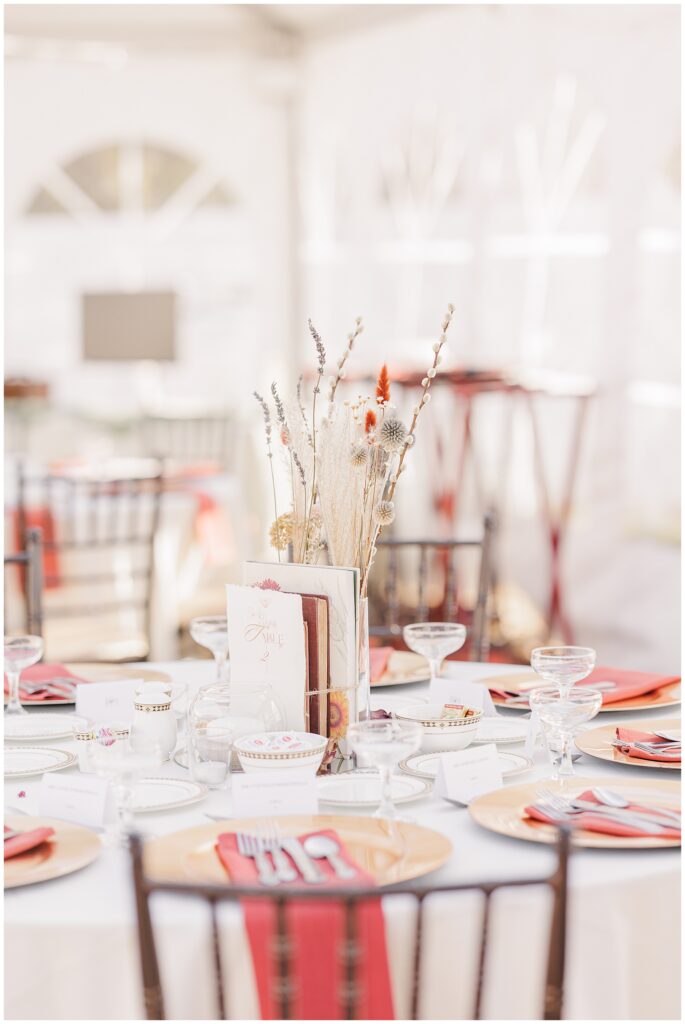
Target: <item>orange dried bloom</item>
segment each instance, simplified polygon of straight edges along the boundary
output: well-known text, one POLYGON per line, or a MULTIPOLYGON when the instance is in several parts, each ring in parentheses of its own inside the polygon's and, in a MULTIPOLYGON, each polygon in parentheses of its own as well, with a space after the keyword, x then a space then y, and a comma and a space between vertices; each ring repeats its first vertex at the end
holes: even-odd
POLYGON ((365 419, 365 433, 369 434, 372 429, 376 426, 377 422, 377 418, 375 412, 371 409, 367 411, 365 419))
POLYGON ((378 404, 390 402, 390 381, 387 366, 387 364, 383 364, 377 380, 376 393, 376 400, 378 404))

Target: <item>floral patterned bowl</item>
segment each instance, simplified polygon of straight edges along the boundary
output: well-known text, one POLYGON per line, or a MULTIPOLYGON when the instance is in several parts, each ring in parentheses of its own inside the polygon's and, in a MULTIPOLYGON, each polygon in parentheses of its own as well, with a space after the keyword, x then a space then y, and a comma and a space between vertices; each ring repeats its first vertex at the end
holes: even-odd
POLYGON ((317 771, 323 758, 327 744, 327 738, 316 734, 294 731, 278 731, 258 733, 245 736, 236 741, 234 747, 244 771, 249 772, 288 768, 311 768, 313 772, 317 771))

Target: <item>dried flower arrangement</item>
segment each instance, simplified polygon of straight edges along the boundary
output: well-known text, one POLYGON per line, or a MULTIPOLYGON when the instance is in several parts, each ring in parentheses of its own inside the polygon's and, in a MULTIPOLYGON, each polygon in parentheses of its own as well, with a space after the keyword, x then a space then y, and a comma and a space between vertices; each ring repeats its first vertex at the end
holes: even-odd
POLYGON ((359 567, 361 595, 366 596, 369 572, 376 554, 376 543, 383 528, 392 523, 395 517, 394 496, 414 434, 419 415, 430 399, 430 387, 437 373, 454 309, 450 304, 442 322, 440 336, 433 346, 433 360, 422 382, 422 391, 408 428, 391 403, 391 384, 386 364, 380 370, 374 396, 360 397, 355 401, 336 402, 336 392, 345 375, 346 364, 364 327, 359 317, 329 383, 326 410, 316 410, 326 364, 326 352, 321 338, 310 319, 309 328, 316 350, 317 361, 309 416, 305 404, 303 381, 301 377, 293 401, 284 404, 275 384, 271 387, 277 430, 292 488, 292 506, 287 512, 278 515, 272 441, 273 425, 268 403, 255 392, 263 413, 274 500, 275 519, 269 536, 279 558, 291 544, 295 562, 316 563, 325 547, 331 565, 359 567))

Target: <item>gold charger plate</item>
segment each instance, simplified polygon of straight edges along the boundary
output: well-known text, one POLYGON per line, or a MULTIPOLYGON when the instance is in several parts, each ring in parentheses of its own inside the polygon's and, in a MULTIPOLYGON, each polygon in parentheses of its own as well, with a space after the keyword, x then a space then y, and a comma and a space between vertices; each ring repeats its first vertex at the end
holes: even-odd
MULTIPOLYGON (((575 744, 582 752, 605 761, 643 767, 681 771, 681 762, 661 762, 649 759, 629 756, 612 746, 612 742, 615 738, 616 726, 605 726, 588 730, 574 738, 575 744)), ((631 721, 628 726, 639 731, 650 732, 657 730, 668 730, 681 729, 681 719, 648 719, 644 720, 631 721)))
POLYGON ((412 652, 396 651, 390 655, 386 669, 382 676, 371 684, 372 688, 422 682, 429 680, 430 676, 430 669, 427 660, 422 656, 412 652))
POLYGON ((97 859, 102 850, 102 844, 98 836, 90 830, 61 820, 9 814, 5 816, 5 824, 18 831, 26 831, 41 827, 52 827, 56 834, 38 847, 4 861, 4 885, 5 889, 42 882, 75 872, 97 859))
MULTIPOLYGON (((602 705, 598 713, 643 710, 659 707, 675 706, 681 704, 681 681, 676 681, 665 684, 650 693, 602 705)), ((476 681, 493 687, 503 686, 509 690, 523 692, 541 686, 550 685, 533 673, 523 672, 497 676, 482 677, 476 681)), ((505 700, 492 694, 494 705, 510 709, 528 711, 528 704, 516 705, 507 704, 505 700)))
MULTIPOLYGON (((550 780, 496 790, 477 798, 469 806, 469 813, 476 822, 484 828, 513 838, 549 844, 557 841, 557 827, 524 817, 523 809, 538 799, 537 793, 543 787, 573 798, 589 788, 607 786, 607 776, 599 778, 574 778, 561 783, 550 780)), ((610 779, 610 787, 628 799, 637 802, 644 801, 680 810, 680 786, 678 782, 661 780, 634 782, 610 779)), ((657 848, 680 847, 680 840, 645 837, 618 837, 575 828, 573 832, 573 845, 590 848, 623 849, 635 850, 657 848)))
MULTIPOLYGON (((64 667, 75 675, 85 678, 90 682, 102 682, 117 681, 121 679, 141 679, 146 682, 150 681, 161 682, 170 682, 171 678, 168 674, 157 670, 141 668, 142 669, 132 668, 128 665, 120 665, 116 663, 65 663, 64 667)), ((76 701, 68 698, 37 701, 20 701, 25 708, 55 706, 74 705, 76 701)), ((7 704, 7 694, 4 699, 7 704)))
MULTIPOLYGON (((440 867, 451 856, 452 843, 442 834, 423 827, 398 821, 397 827, 404 841, 404 851, 398 851, 396 841, 391 838, 387 820, 369 817, 333 815, 308 816, 284 816, 275 819, 283 837, 297 836, 318 830, 333 829, 358 865, 371 874, 379 885, 396 883, 423 875, 440 867)), ((163 881, 223 884, 227 881, 226 872, 219 860, 215 849, 216 837, 222 833, 245 832, 253 834, 260 824, 267 825, 267 819, 252 818, 211 823, 147 841, 144 848, 145 869, 150 876, 163 881)))

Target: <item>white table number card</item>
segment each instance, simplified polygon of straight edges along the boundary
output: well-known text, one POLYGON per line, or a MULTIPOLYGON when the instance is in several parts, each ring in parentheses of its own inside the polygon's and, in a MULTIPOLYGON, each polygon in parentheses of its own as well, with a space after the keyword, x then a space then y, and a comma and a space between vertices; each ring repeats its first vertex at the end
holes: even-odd
POLYGON ((111 799, 109 781, 104 778, 83 775, 71 776, 49 773, 42 776, 39 792, 40 815, 60 819, 89 827, 103 827, 110 816, 109 812, 113 803, 111 799))
POLYGON ((485 717, 496 717, 498 713, 494 705, 488 688, 485 684, 458 680, 445 677, 436 679, 430 683, 430 702, 434 704, 459 703, 482 709, 485 717))
POLYGON ((318 810, 318 800, 316 784, 316 774, 309 769, 288 769, 282 772, 267 771, 232 775, 231 784, 232 816, 236 818, 287 815, 301 815, 316 814, 318 810))
POLYGON ((291 594, 269 589, 226 584, 227 600, 228 644, 230 655, 231 681, 235 683, 269 683, 285 714, 285 729, 303 730, 305 726, 306 659, 302 600, 299 594, 291 594))
POLYGON ((117 681, 81 684, 76 686, 76 713, 94 723, 101 724, 116 722, 130 723, 133 717, 135 692, 142 683, 143 679, 123 679, 117 681))
POLYGON ((502 776, 495 744, 485 744, 458 751, 441 754, 436 781, 436 792, 446 799, 462 804, 467 804, 476 797, 484 793, 490 792, 502 786, 502 776))

